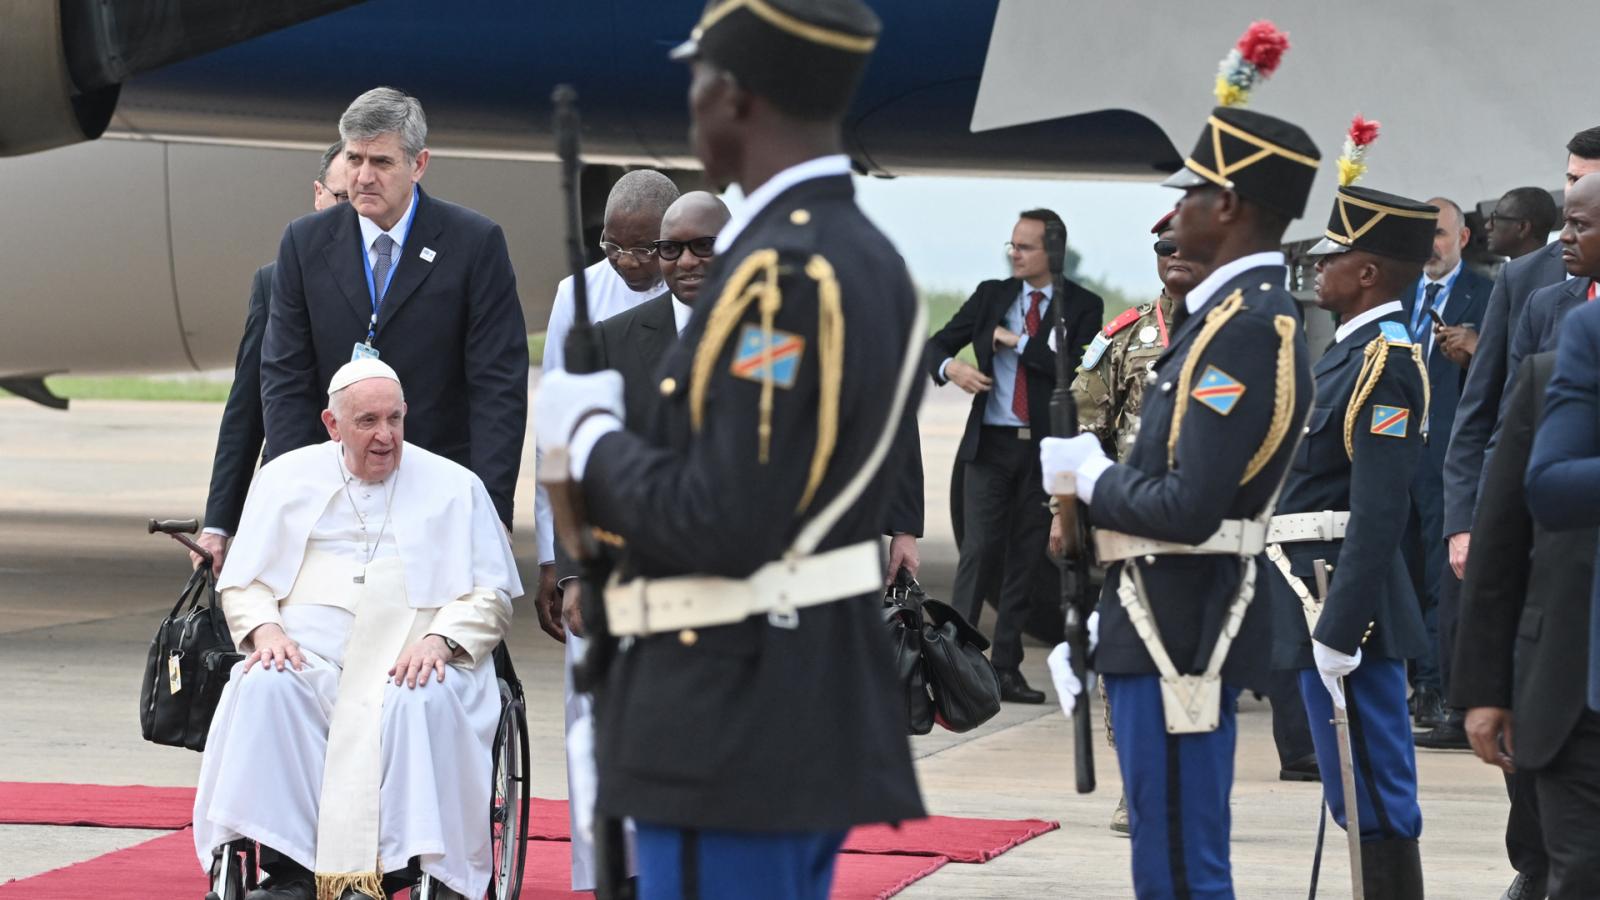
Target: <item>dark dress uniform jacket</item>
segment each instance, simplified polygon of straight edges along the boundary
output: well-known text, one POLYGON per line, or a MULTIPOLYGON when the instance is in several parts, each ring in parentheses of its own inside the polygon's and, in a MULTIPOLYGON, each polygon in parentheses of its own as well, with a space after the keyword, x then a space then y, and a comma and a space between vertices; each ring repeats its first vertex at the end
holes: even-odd
MULTIPOLYGON (((777 196, 715 262, 685 336, 665 353, 656 375, 661 401, 643 428, 607 434, 595 445, 582 484, 592 522, 625 538, 630 571, 648 577, 694 574, 742 577, 783 555, 802 526, 862 467, 885 422, 917 301, 907 271, 892 245, 856 208, 848 176, 808 179, 777 196), (791 385, 774 390, 769 458, 761 460, 758 436, 762 383, 732 373, 744 329, 760 321, 759 301, 746 309, 710 368, 700 429, 691 424, 692 365, 713 307, 743 259, 769 248, 778 252, 782 302, 773 329, 805 341, 791 385), (799 512, 819 434, 818 283, 806 270, 819 257, 832 265, 841 288, 844 344, 837 441, 813 501, 799 512)), ((676 827, 769 831, 833 830, 924 815, 911 764, 902 702, 898 702, 878 596, 872 594, 799 610, 797 629, 774 627, 762 615, 731 625, 639 638, 615 660, 597 697, 598 811, 676 827)), ((819 545, 820 552, 878 538, 894 478, 879 476, 819 545)), ((917 408, 914 390, 905 415, 917 408)))
MULTIPOLYGON (((1146 389, 1139 435, 1125 461, 1106 470, 1097 481, 1089 509, 1090 525, 1140 536, 1188 544, 1206 541, 1225 519, 1254 518, 1265 508, 1288 465, 1312 399, 1311 366, 1295 300, 1282 286, 1287 275, 1282 265, 1254 266, 1225 283, 1174 331, 1168 350, 1156 361, 1153 384, 1146 389), (1215 335, 1194 365, 1191 393, 1211 365, 1245 386, 1226 416, 1191 398, 1182 420, 1174 467, 1168 467, 1168 436, 1172 428, 1178 379, 1209 314, 1237 291, 1242 292, 1243 306, 1215 335), (1256 476, 1241 484, 1250 459, 1266 444, 1276 404, 1280 339, 1275 319, 1288 316, 1293 322, 1292 405, 1283 437, 1256 476)), ((1139 566, 1163 643, 1180 673, 1203 672, 1242 577, 1243 563, 1237 556, 1163 556, 1139 566)), ((1102 600, 1095 669, 1106 674, 1156 674, 1155 666, 1117 599, 1121 563, 1108 569, 1102 600)), ((1228 684, 1259 690, 1268 689, 1271 609, 1264 592, 1259 591, 1232 646, 1222 674, 1228 684)), ((1257 559, 1257 585, 1270 563, 1262 556, 1257 559)))
MULTIPOLYGON (((1401 312, 1365 324, 1330 349, 1314 366, 1315 398, 1302 440, 1277 507, 1277 514, 1347 511, 1351 514, 1344 541, 1281 544, 1294 572, 1315 598, 1314 561, 1320 559, 1334 566, 1314 638, 1333 649, 1352 655, 1363 645, 1365 654, 1391 659, 1410 659, 1425 650, 1426 636, 1416 596, 1400 550, 1408 509, 1407 492, 1424 447, 1420 428, 1425 400, 1422 373, 1412 357, 1412 344, 1389 344, 1383 372, 1357 413, 1350 432, 1354 458, 1345 451, 1346 420, 1368 345, 1379 336, 1382 321, 1404 324, 1401 312), (1403 432, 1392 427, 1376 432, 1397 408, 1407 411, 1403 432), (1364 646, 1361 640, 1371 625, 1371 635, 1364 646)), ((1302 603, 1274 564, 1266 569, 1274 605, 1274 666, 1288 670, 1314 666, 1302 603)))
MULTIPOLYGON (((1076 369, 1085 347, 1100 327, 1103 314, 1103 299, 1070 279, 1056 285, 1048 302, 1042 306, 1040 331, 1029 340, 1018 362, 1027 377, 1029 420, 1036 441, 1049 433, 1049 401, 1056 382, 1056 353, 1049 348, 1048 333, 1055 323, 1055 306, 1061 303, 1067 326, 1067 347, 1071 355, 1071 368, 1076 369)), ((993 333, 1024 288, 1020 278, 984 281, 955 315, 929 340, 925 358, 927 370, 936 383, 942 384, 938 371, 943 362, 970 344, 981 372, 991 378, 995 376, 993 333)), ((975 459, 989 392, 974 394, 967 424, 957 451, 957 460, 968 461, 975 459)))
POLYGON ((1512 708, 1515 716, 1515 763, 1534 770, 1548 764, 1561 749, 1584 711, 1591 609, 1589 595, 1595 567, 1596 529, 1550 530, 1536 525, 1527 508, 1523 480, 1556 354, 1549 352, 1528 357, 1506 394, 1500 441, 1489 462, 1478 507, 1493 539, 1473 543, 1462 591, 1462 613, 1450 699, 1452 706, 1512 708))
POLYGON ((267 322, 275 263, 268 263, 257 270, 253 278, 244 330, 237 353, 235 373, 219 428, 204 522, 206 526, 236 532, 245 498, 262 452, 264 431, 260 392, 260 366, 262 341, 267 322))
MULTIPOLYGON (((484 482, 502 521, 509 525, 526 424, 528 382, 527 332, 503 233, 498 225, 472 210, 436 199, 419 189, 416 210, 380 308, 374 345, 402 379, 408 406, 405 439, 471 469, 484 482), (421 257, 424 249, 433 250, 431 261, 421 257)), ((358 216, 351 204, 340 204, 290 223, 281 242, 262 357, 261 386, 266 435, 266 459, 327 438, 318 414, 326 405, 326 388, 336 370, 350 360, 353 345, 365 340, 371 312, 358 216)))
MULTIPOLYGON (((1430 427, 1424 461, 1436 473, 1442 471, 1446 452, 1467 377, 1467 370, 1448 358, 1434 340, 1433 352, 1425 358, 1429 374, 1431 393, 1430 427)), ((1493 287, 1490 280, 1463 265, 1441 314, 1447 325, 1481 325, 1488 299, 1493 287)), ((1417 301, 1417 285, 1417 281, 1400 293, 1405 321, 1410 323, 1417 301)), ((1443 541, 1444 534, 1426 536, 1431 540, 1443 541)))

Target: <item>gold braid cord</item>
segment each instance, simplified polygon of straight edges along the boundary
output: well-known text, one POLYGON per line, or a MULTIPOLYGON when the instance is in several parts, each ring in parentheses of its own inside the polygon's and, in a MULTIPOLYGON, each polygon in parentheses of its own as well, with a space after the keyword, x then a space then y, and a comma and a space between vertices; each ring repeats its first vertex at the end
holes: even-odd
POLYGON ((1176 453, 1182 421, 1189 401, 1189 389, 1194 369, 1207 346, 1221 328, 1243 307, 1243 291, 1237 289, 1206 315, 1205 323, 1186 357, 1179 376, 1174 410, 1168 438, 1168 468, 1174 468, 1176 464, 1176 453))
MULTIPOLYGON (((690 408, 692 430, 699 432, 703 426, 705 397, 721 351, 751 302, 758 297, 763 297, 763 318, 766 325, 766 297, 770 295, 773 315, 782 303, 778 280, 778 253, 774 248, 754 252, 744 259, 729 279, 711 312, 705 332, 696 349, 691 373, 690 408)), ((769 400, 764 386, 764 400, 769 400)), ((765 424, 770 432, 770 419, 765 424)), ((765 463, 765 451, 761 457, 765 463)))
POLYGON ((817 284, 819 306, 818 345, 820 393, 817 437, 806 487, 797 509, 802 512, 809 506, 821 484, 837 442, 844 349, 845 328, 840 284, 830 263, 820 255, 814 255, 807 263, 805 271, 817 284))
POLYGON ((1412 358, 1421 373, 1424 396, 1424 405, 1419 427, 1426 428, 1431 400, 1431 391, 1425 366, 1422 360, 1420 346, 1416 344, 1405 344, 1391 343, 1381 334, 1365 347, 1362 366, 1357 379, 1351 402, 1347 408, 1344 423, 1344 444, 1348 459, 1353 460, 1353 437, 1360 413, 1382 376, 1391 347, 1398 349, 1409 346, 1412 358))
MULTIPOLYGON (((696 349, 691 372, 690 399, 691 426, 698 433, 704 425, 706 395, 721 352, 753 301, 757 303, 764 346, 770 346, 776 317, 782 306, 777 249, 764 249, 745 258, 730 277, 709 316, 706 331, 696 349)), ((841 288, 831 265, 820 254, 809 259, 805 271, 817 284, 819 313, 818 346, 820 392, 817 440, 811 463, 807 484, 798 509, 804 511, 815 497, 837 444, 845 333, 841 288)), ((774 368, 769 365, 763 368, 758 431, 760 464, 769 463, 776 384, 774 368)))
POLYGON ((1296 397, 1294 370, 1294 340, 1298 327, 1294 317, 1279 315, 1274 317, 1274 326, 1279 338, 1279 345, 1275 378, 1274 411, 1265 440, 1248 464, 1239 484, 1243 485, 1250 481, 1264 468, 1281 445, 1289 429, 1296 397))

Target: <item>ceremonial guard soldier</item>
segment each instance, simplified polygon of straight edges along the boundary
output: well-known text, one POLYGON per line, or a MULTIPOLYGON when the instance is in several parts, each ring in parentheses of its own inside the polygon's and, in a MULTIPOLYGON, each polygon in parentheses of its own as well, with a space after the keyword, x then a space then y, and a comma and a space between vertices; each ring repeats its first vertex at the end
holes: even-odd
POLYGON ((1314 366, 1315 402, 1268 535, 1269 591, 1274 603, 1274 666, 1298 671, 1328 806, 1339 825, 1348 828, 1341 768, 1349 767, 1357 799, 1361 875, 1367 899, 1419 900, 1424 895, 1417 841, 1422 825, 1407 695, 1406 660, 1422 654, 1428 638, 1400 548, 1407 512, 1407 488, 1423 454, 1428 395, 1425 364, 1408 331, 1400 295, 1417 278, 1430 253, 1439 209, 1423 203, 1351 184, 1364 168, 1365 147, 1376 134, 1376 124, 1356 119, 1340 163, 1341 182, 1323 241, 1315 246, 1317 304, 1340 317, 1334 344, 1314 366), (1332 721, 1338 706, 1348 715, 1351 758, 1342 761, 1332 721))
POLYGON ((690 40, 673 54, 691 63, 691 139, 713 185, 740 184, 747 198, 717 238, 717 257, 682 340, 665 351, 656 374, 661 401, 648 420, 623 427, 623 386, 616 372, 547 374, 536 404, 540 445, 564 450, 593 526, 624 547, 624 582, 605 591, 602 616, 583 609, 586 626, 623 640, 597 691, 598 817, 632 817, 637 823, 638 890, 643 898, 826 898, 835 854, 851 826, 924 816, 881 620, 880 528, 895 479, 879 475, 903 416, 913 414, 926 319, 900 255, 857 208, 839 125, 878 35, 878 19, 858 0, 725 0, 709 6, 690 40))
MULTIPOLYGON (((1260 113, 1224 106, 1214 109, 1190 158, 1166 183, 1186 190, 1173 225, 1183 253, 1211 272, 1184 300, 1188 315, 1153 368, 1134 447, 1121 464, 1113 464, 1094 435, 1046 440, 1040 452, 1047 490, 1058 496, 1075 492, 1086 504, 1100 559, 1111 564, 1101 605, 1096 669, 1104 674, 1118 740, 1118 757, 1130 809, 1134 888, 1138 898, 1232 897, 1229 806, 1236 735, 1235 704, 1240 688, 1266 689, 1271 613, 1252 603, 1266 527, 1313 397, 1309 358, 1279 245, 1287 224, 1302 214, 1321 157, 1307 134, 1295 125, 1260 113)), ((1232 59, 1263 75, 1274 67, 1287 41, 1267 23, 1255 24, 1232 59)), ((1234 102, 1254 78, 1223 74, 1218 94, 1234 102)))

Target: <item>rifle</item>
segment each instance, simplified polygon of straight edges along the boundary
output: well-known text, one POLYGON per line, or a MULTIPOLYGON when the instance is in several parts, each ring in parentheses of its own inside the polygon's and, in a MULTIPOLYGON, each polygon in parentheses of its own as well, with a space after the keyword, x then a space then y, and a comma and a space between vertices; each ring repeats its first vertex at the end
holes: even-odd
MULTIPOLYGON (((566 552, 579 563, 580 603, 589 643, 584 659, 573 668, 575 689, 592 693, 602 680, 616 652, 616 640, 608 633, 603 593, 608 567, 586 518, 580 486, 572 482, 565 448, 552 448, 546 454, 538 479, 548 492, 554 514, 556 534, 566 552)), ((580 189, 579 122, 576 90, 563 83, 553 91, 553 130, 562 169, 562 186, 567 215, 567 258, 573 282, 574 321, 564 343, 566 371, 582 374, 600 370, 598 333, 590 319, 585 271, 588 263, 583 247, 580 189)), ((623 826, 621 819, 595 817, 595 894, 601 900, 632 900, 635 884, 627 879, 623 826)))
MULTIPOLYGON (((1096 785, 1093 761, 1093 741, 1086 670, 1088 647, 1086 627, 1089 541, 1073 494, 1056 497, 1062 519, 1065 552, 1060 562, 1060 587, 1065 623, 1065 639, 1070 648, 1072 673, 1080 685, 1080 693, 1073 711, 1076 783, 1078 793, 1092 793, 1096 785), (1074 597, 1073 585, 1080 596, 1074 597)), ((1064 225, 1058 222, 1046 222, 1044 240, 1055 290, 1053 327, 1056 343, 1056 379, 1050 402, 1051 435, 1063 438, 1075 436, 1079 430, 1076 406, 1070 388, 1073 377, 1064 312, 1064 268, 1066 237, 1064 225)))

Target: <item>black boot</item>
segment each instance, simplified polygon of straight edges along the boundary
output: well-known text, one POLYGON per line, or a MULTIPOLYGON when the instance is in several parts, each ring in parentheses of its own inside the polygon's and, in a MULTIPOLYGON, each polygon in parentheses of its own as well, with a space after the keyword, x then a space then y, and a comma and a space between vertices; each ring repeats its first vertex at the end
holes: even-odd
POLYGON ((1419 846, 1415 839, 1389 839, 1361 843, 1362 881, 1366 900, 1423 900, 1424 893, 1419 846))

